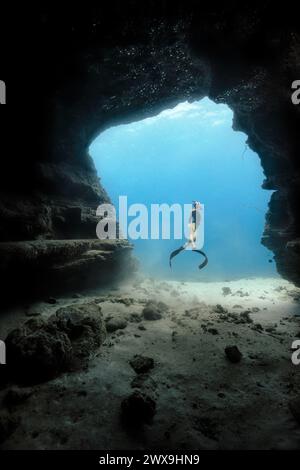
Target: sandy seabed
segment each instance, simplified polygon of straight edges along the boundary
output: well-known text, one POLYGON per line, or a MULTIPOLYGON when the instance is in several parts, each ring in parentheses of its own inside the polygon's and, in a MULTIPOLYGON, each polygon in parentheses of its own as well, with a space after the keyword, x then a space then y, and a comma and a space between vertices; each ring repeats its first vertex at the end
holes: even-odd
MULTIPOLYGON (((209 283, 164 281, 146 278, 140 278, 121 286, 67 298, 58 298, 54 305, 42 301, 29 308, 46 318, 62 306, 96 301, 101 307, 104 320, 118 328, 108 334, 104 343, 90 360, 88 367, 81 371, 64 374, 55 379, 31 388, 30 397, 13 410, 20 423, 14 432, 2 444, 2 449, 149 449, 153 448, 190 450, 213 449, 300 449, 300 425, 290 409, 290 402, 300 396, 300 366, 293 365, 291 359, 291 343, 300 336, 300 290, 288 282, 278 278, 261 278, 209 283), (125 427, 120 418, 121 402, 137 389, 151 397, 156 404, 156 411, 151 423, 144 424, 137 430, 125 427), (129 363, 136 354, 153 359, 155 365, 144 374, 138 374, 129 363), (148 301, 154 305, 162 301, 161 318, 151 319, 143 314, 148 301), (225 354, 226 346, 236 346, 243 355, 238 363, 232 363, 225 354)), ((13 328, 27 320, 29 313, 20 308, 13 312, 6 312, 0 318, 1 339, 13 328)), ((8 389, 1 389, 0 400, 5 397, 8 389)))

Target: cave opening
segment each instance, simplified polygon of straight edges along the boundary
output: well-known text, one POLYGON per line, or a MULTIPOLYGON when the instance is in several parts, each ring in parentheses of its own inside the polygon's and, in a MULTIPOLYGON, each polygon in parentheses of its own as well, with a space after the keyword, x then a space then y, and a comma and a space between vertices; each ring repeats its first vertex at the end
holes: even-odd
POLYGON ((205 241, 204 248, 209 258, 209 264, 199 276, 198 264, 190 251, 176 258, 176 264, 171 272, 168 262, 169 253, 179 246, 178 240, 148 239, 129 240, 134 244, 135 254, 140 262, 142 271, 147 275, 163 279, 217 281, 258 277, 277 277, 276 266, 272 259, 273 254, 260 243, 271 193, 261 188, 264 177, 259 156, 248 147, 246 134, 232 130, 233 113, 227 105, 215 103, 206 97, 200 101, 180 102, 173 108, 164 110, 157 115, 138 121, 109 128, 97 136, 88 149, 103 184, 117 210, 120 196, 127 196, 128 204, 142 203, 148 208, 152 204, 186 204, 198 199, 205 207, 205 241))

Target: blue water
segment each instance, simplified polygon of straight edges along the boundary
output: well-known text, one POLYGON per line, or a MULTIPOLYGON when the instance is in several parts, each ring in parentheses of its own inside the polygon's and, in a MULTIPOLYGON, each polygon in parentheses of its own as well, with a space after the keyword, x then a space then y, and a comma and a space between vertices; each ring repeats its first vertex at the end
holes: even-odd
POLYGON ((135 253, 140 261, 142 270, 148 275, 170 279, 193 280, 220 280, 259 276, 277 276, 274 262, 270 263, 273 254, 260 244, 267 207, 271 192, 260 188, 264 177, 258 156, 246 146, 246 134, 232 130, 232 112, 226 105, 216 104, 206 98, 198 102, 178 104, 175 108, 166 110, 154 117, 129 124, 113 127, 100 134, 91 144, 89 151, 94 160, 103 185, 117 208, 119 195, 128 195, 128 204, 143 203, 150 209, 150 203, 190 204, 195 198, 205 205, 205 237, 204 250, 209 258, 209 265, 201 272, 197 267, 201 257, 194 252, 182 252, 174 261, 172 272, 168 264, 169 253, 181 244, 181 240, 134 240, 135 253))

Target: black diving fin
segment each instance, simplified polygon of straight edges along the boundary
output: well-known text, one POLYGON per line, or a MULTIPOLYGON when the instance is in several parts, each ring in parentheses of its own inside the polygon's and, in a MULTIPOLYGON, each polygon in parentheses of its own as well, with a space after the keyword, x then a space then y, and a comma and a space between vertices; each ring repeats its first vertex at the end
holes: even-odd
MULTIPOLYGON (((189 244, 186 243, 179 248, 173 251, 170 255, 169 262, 170 268, 172 268, 171 260, 181 252, 185 250, 188 246, 189 244)), ((204 257, 204 261, 199 265, 199 269, 201 269, 205 267, 208 263, 208 259, 207 256, 202 250, 192 249, 193 252, 196 252, 200 254, 204 257)))

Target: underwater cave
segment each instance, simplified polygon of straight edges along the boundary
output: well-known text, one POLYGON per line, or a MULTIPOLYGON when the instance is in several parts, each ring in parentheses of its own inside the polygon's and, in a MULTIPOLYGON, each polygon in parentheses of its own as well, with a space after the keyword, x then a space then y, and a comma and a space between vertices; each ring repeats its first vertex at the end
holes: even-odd
POLYGON ((236 2, 232 9, 193 1, 138 2, 134 0, 100 5, 91 10, 75 4, 66 9, 42 5, 38 16, 21 22, 19 32, 23 32, 12 68, 19 81, 20 70, 26 70, 21 86, 9 87, 10 105, 19 128, 5 134, 10 152, 3 158, 0 176, 0 270, 2 277, 0 339, 3 343, 0 383, 0 446, 1 450, 32 449, 125 450, 144 449, 298 449, 300 440, 299 415, 300 375, 291 360, 291 344, 299 333, 300 268, 299 169, 299 106, 292 103, 290 86, 300 75, 298 23, 287 6, 262 2, 255 8, 236 2), (100 240, 96 238, 97 206, 112 201, 117 207, 118 195, 127 194, 130 203, 191 203, 195 198, 205 205, 205 249, 210 263, 200 272, 193 252, 181 253, 169 268, 168 256, 181 240, 100 240), (24 89, 30 94, 30 115, 24 103, 24 89), (274 17, 270 23, 270 8, 274 17))

